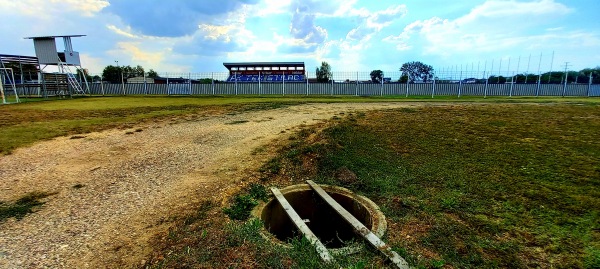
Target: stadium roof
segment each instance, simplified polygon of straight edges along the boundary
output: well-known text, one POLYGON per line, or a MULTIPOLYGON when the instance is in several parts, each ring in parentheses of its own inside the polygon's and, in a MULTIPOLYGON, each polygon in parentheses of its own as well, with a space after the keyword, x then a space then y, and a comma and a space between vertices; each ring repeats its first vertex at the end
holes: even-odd
POLYGON ((26 39, 43 39, 52 38, 69 37, 82 37, 87 35, 61 35, 59 36, 46 36, 28 37, 23 38, 26 39))
POLYGON ((12 55, 8 55, 0 54, 0 60, 4 63, 16 63, 29 64, 33 64, 37 65, 38 63, 38 58, 36 57, 30 56, 12 55))
POLYGON ((305 62, 247 62, 243 63, 223 63, 223 65, 229 69, 232 67, 292 67, 305 66, 305 62))

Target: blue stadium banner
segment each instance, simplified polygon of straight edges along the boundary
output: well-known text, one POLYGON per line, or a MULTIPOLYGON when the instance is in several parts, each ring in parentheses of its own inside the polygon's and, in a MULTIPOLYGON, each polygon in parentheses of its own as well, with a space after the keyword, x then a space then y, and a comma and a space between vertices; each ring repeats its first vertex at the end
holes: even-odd
POLYGON ((232 75, 228 77, 227 82, 258 82, 260 79, 260 82, 283 82, 285 77, 285 82, 305 82, 305 75, 294 74, 288 75, 272 74, 270 75, 232 75))

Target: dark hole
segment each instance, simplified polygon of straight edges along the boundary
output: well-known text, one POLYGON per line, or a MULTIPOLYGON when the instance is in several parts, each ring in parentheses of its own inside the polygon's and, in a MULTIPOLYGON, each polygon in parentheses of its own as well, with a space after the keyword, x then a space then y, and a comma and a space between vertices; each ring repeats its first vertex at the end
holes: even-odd
MULTIPOLYGON (((343 247, 357 238, 353 231, 352 227, 311 190, 298 190, 283 195, 302 219, 309 219, 308 226, 327 248, 338 248, 343 247)), ((278 202, 274 198, 265 206, 261 217, 265 224, 265 228, 283 242, 287 242, 294 237, 301 235, 278 202)), ((368 229, 372 228, 371 216, 366 208, 352 198, 344 195, 330 192, 328 194, 355 217, 365 225, 368 229)))

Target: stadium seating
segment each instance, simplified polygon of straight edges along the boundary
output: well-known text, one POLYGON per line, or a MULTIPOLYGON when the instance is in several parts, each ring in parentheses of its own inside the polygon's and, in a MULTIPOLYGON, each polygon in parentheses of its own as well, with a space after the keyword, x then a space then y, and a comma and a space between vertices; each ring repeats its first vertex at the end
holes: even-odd
MULTIPOLYGON (((260 80, 260 82, 284 82, 284 75, 260 75, 259 79, 259 75, 230 75, 227 80, 227 82, 257 82, 260 80)), ((285 82, 305 82, 305 75, 285 75, 285 82)))

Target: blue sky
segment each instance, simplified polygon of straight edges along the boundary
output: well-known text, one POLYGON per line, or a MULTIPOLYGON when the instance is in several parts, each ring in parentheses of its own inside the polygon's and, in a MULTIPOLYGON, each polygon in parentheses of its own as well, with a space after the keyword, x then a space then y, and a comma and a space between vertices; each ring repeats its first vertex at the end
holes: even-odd
MULTIPOLYGON (((541 55, 541 69, 547 71, 552 63, 555 71, 564 68, 564 62, 570 62, 571 70, 600 66, 600 0, 453 0, 412 1, 372 0, 221 0, 217 1, 151 0, 0 0, 0 14, 2 14, 0 54, 34 55, 33 42, 22 37, 47 35, 84 34, 88 36, 72 40, 74 49, 82 54, 82 65, 93 73, 101 72, 104 66, 111 64, 140 65, 161 72, 225 72, 222 62, 265 61, 303 61, 311 71, 322 61, 330 62, 333 71, 369 71, 375 69, 397 71, 402 64, 409 61, 420 61, 434 66, 438 71, 450 68, 472 68, 503 64, 502 69, 537 72, 541 55)), ((60 51, 62 43, 57 41, 60 51)))

